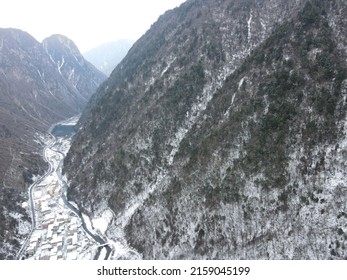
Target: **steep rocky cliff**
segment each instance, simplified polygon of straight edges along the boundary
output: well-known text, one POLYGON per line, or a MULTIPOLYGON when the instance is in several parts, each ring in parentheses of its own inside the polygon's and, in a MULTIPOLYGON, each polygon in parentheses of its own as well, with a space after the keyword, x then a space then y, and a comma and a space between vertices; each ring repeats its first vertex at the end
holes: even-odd
MULTIPOLYGON (((37 175, 43 172, 46 166, 41 156, 42 148, 42 136, 53 123, 80 113, 87 100, 106 77, 82 57, 73 43, 66 38, 60 41, 52 42, 54 37, 47 39, 42 45, 27 33, 17 29, 0 29, 0 249, 0 259, 5 258, 5 254, 13 256, 18 248, 18 241, 26 232, 28 218, 26 213, 21 207, 21 202, 27 200, 26 187, 31 183, 33 175, 37 175), (18 228, 19 223, 26 226, 18 228)), ((61 35, 55 38, 63 38, 61 35)))
POLYGON ((347 222, 346 206, 347 189, 346 178, 346 96, 347 92, 346 41, 346 3, 342 1, 283 1, 279 0, 249 1, 227 1, 191 0, 164 14, 140 40, 136 42, 125 58, 92 98, 82 116, 79 130, 65 163, 65 171, 70 181, 69 197, 77 202, 83 210, 97 217, 109 206, 115 213, 114 225, 107 233, 111 237, 121 228, 129 242, 147 259, 184 258, 218 258, 315 259, 346 258, 347 222))

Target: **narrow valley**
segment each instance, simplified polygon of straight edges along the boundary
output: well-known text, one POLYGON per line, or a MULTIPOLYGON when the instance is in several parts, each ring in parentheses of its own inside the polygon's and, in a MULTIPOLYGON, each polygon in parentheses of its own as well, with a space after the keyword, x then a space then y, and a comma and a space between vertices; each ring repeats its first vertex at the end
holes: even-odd
MULTIPOLYGON (((177 7, 162 14, 130 48, 122 60, 105 75, 83 57, 75 43, 66 36, 55 34, 39 42, 26 32, 15 29, 0 29, 0 259, 38 260, 331 260, 347 259, 347 0, 185 0, 177 7)), ((91 34, 87 40, 96 40, 91 34)))

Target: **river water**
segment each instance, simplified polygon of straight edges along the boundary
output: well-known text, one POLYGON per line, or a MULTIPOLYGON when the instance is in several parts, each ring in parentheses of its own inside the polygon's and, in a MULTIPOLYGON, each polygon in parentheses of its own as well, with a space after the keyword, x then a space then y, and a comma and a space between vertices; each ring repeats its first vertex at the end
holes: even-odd
POLYGON ((72 137, 75 133, 75 125, 67 124, 56 124, 51 131, 51 134, 55 137, 72 137))
POLYGON ((29 193, 30 201, 28 210, 32 213, 32 229, 30 235, 23 245, 18 255, 18 259, 64 259, 68 260, 79 259, 91 259, 108 258, 112 250, 109 246, 103 246, 107 241, 94 231, 93 228, 88 228, 79 210, 66 199, 66 183, 62 175, 62 163, 65 156, 69 149, 72 136, 75 132, 75 125, 77 118, 64 123, 60 123, 54 126, 50 131, 50 139, 48 139, 42 155, 49 165, 47 172, 30 186, 29 193), (101 257, 101 249, 105 248, 105 254, 101 257))
POLYGON ((62 122, 58 123, 50 129, 42 155, 49 167, 44 175, 36 179, 29 189, 29 210, 32 216, 32 228, 30 234, 23 244, 17 255, 17 259, 63 259, 67 260, 82 259, 141 259, 141 256, 134 249, 129 247, 124 237, 122 229, 118 229, 112 232, 112 236, 106 236, 106 232, 114 216, 113 210, 107 209, 101 216, 95 217, 89 217, 81 212, 76 204, 67 200, 66 195, 68 186, 65 177, 62 173, 62 167, 63 161, 70 147, 72 138, 75 133, 75 126, 78 120, 78 116, 62 122))

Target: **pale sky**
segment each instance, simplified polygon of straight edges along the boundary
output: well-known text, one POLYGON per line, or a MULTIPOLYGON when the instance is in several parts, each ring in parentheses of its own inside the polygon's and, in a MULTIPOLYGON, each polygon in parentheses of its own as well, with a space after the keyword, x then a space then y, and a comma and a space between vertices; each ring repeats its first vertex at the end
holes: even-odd
POLYGON ((11 27, 21 29, 27 32, 40 42, 45 38, 53 34, 62 34, 74 41, 82 53, 101 44, 121 39, 137 39, 148 30, 153 23, 167 10, 174 8, 186 0, 73 0, 0 0, 0 28, 7 28, 11 27))

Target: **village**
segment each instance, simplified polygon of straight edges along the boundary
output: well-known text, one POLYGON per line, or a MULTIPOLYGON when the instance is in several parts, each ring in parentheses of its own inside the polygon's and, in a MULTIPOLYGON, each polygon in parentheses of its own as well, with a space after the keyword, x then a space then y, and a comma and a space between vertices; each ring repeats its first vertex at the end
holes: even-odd
MULTIPOLYGON (((18 259, 35 260, 71 260, 112 259, 140 259, 141 257, 134 249, 129 247, 123 237, 122 233, 116 236, 114 240, 107 238, 105 234, 108 227, 114 216, 114 214, 110 209, 106 209, 102 214, 92 219, 88 216, 80 212, 77 205, 72 201, 68 201, 66 195, 66 179, 62 173, 62 162, 68 151, 70 146, 70 136, 59 135, 54 137, 52 133, 50 138, 45 139, 45 147, 43 152, 43 156, 45 160, 49 165, 47 172, 42 176, 33 179, 34 183, 29 187, 29 202, 23 202, 22 207, 31 213, 32 221, 32 227, 30 236, 22 243, 22 247, 18 255, 18 259)), ((61 123, 58 128, 62 129, 61 123)), ((64 125, 72 125, 67 123, 64 125)))
POLYGON ((80 222, 77 216, 69 209, 65 206, 60 194, 61 189, 57 180, 49 184, 43 183, 36 188, 34 192, 34 200, 36 212, 37 226, 31 237, 30 244, 26 252, 27 259, 52 260, 61 260, 92 259, 90 248, 96 246, 86 235, 83 230, 80 222))
MULTIPOLYGON (((92 259, 98 244, 91 238, 87 235, 83 228, 80 218, 65 204, 61 195, 63 190, 57 172, 62 156, 60 152, 53 150, 51 147, 45 150, 45 156, 49 163, 52 171, 45 177, 43 181, 36 185, 32 192, 32 196, 36 223, 24 254, 26 259, 41 260, 65 260, 92 259)), ((64 145, 61 142, 57 144, 64 145)))

